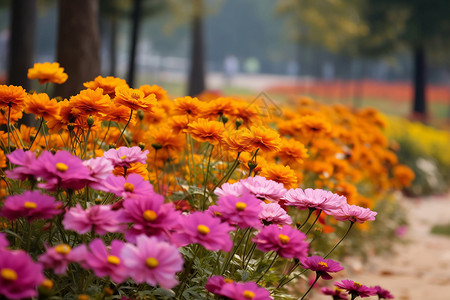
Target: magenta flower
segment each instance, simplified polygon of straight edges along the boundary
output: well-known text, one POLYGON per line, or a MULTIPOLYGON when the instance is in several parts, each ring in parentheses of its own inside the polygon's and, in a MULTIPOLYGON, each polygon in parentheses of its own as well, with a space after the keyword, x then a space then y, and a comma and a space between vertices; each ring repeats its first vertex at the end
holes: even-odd
POLYGON ((120 283, 124 281, 128 278, 128 270, 121 258, 121 252, 125 242, 118 240, 113 240, 110 247, 106 247, 101 239, 94 239, 89 245, 90 254, 86 255, 85 262, 88 268, 92 269, 95 275, 99 277, 103 277, 108 276, 116 283, 120 283))
POLYGON ((271 202, 277 202, 283 197, 286 192, 283 184, 265 178, 261 176, 256 176, 254 177, 249 177, 240 181, 240 182, 245 189, 256 197, 261 200, 268 200, 271 202))
POLYGON ((34 172, 31 167, 33 166, 36 161, 36 153, 29 151, 25 151, 22 149, 17 149, 11 153, 6 155, 8 159, 11 163, 20 166, 10 170, 6 170, 5 172, 8 178, 20 180, 25 180, 33 176, 34 172))
POLYGON ((6 237, 6 234, 4 233, 0 233, 0 250, 3 250, 9 246, 9 242, 6 237))
POLYGON ((364 298, 364 297, 368 297, 372 295, 376 295, 377 293, 376 289, 368 287, 357 282, 355 282, 351 280, 343 280, 340 282, 335 282, 335 286, 342 289, 347 290, 347 292, 351 295, 352 299, 356 298, 358 296, 364 298))
POLYGON ((90 174, 89 173, 90 179, 88 186, 94 189, 100 189, 101 185, 106 178, 111 175, 114 168, 110 160, 103 157, 98 157, 94 158, 85 161, 84 160, 82 164, 89 168, 90 174))
POLYGON ((21 195, 15 195, 7 197, 2 208, 1 207, 0 215, 12 220, 22 217, 26 218, 29 222, 36 219, 50 219, 61 212, 62 202, 56 202, 54 198, 48 195, 42 194, 38 191, 26 191, 21 195))
POLYGON ((221 276, 214 276, 209 278, 205 288, 212 293, 219 296, 223 296, 227 299, 236 300, 267 300, 271 299, 269 291, 263 288, 258 286, 255 282, 235 282, 228 280, 223 279, 221 276))
POLYGON ((333 300, 343 299, 347 300, 347 294, 345 293, 340 289, 339 288, 331 289, 325 287, 321 289, 321 292, 325 295, 329 295, 333 297, 333 300))
POLYGON ((334 216, 335 220, 344 221, 348 220, 352 222, 364 223, 366 221, 374 221, 377 213, 369 209, 354 205, 350 205, 346 204, 348 205, 344 205, 338 209, 331 212, 330 215, 334 216))
POLYGON ((220 219, 212 216, 208 213, 204 212, 195 212, 187 216, 181 216, 179 222, 180 223, 179 230, 172 235, 173 241, 179 246, 185 246, 191 243, 198 243, 208 250, 213 251, 223 250, 227 252, 231 250, 233 245, 229 233, 233 228, 226 223, 222 223, 220 219))
POLYGON ((64 228, 75 231, 81 234, 89 233, 92 230, 101 235, 111 232, 122 232, 126 229, 126 225, 120 223, 119 219, 122 212, 112 210, 110 205, 97 205, 89 207, 85 211, 78 203, 77 206, 72 208, 66 212, 63 222, 64 228))
POLYGON ((308 245, 305 234, 289 226, 280 227, 274 224, 265 227, 254 237, 253 242, 257 243, 257 248, 263 252, 274 251, 278 253, 281 257, 290 258, 299 258, 307 256, 308 252, 308 245))
POLYGON ((38 260, 45 268, 49 269, 53 269, 55 274, 62 274, 66 272, 67 267, 69 263, 75 262, 79 263, 83 263, 87 253, 87 249, 85 245, 81 245, 73 249, 69 245, 65 244, 61 244, 54 247, 48 248, 46 245, 46 252, 40 256, 38 260))
POLYGON ((178 283, 175 274, 183 269, 183 259, 176 247, 155 237, 149 237, 141 235, 136 238, 136 246, 126 243, 121 252, 121 257, 129 271, 132 279, 137 283, 141 283, 145 282, 153 286, 159 285, 164 288, 168 289, 173 287, 178 283))
POLYGON ((214 193, 220 197, 223 196, 234 196, 238 197, 241 196, 244 191, 244 187, 243 186, 240 182, 237 182, 232 184, 228 183, 224 183, 220 188, 216 188, 214 192, 214 193))
POLYGON ((277 225, 287 225, 292 224, 292 220, 291 218, 283 208, 277 203, 269 203, 261 202, 260 204, 263 209, 262 210, 259 214, 259 217, 262 221, 264 225, 276 224, 277 225))
POLYGON ((162 196, 152 192, 145 197, 131 198, 124 200, 122 213, 119 221, 132 223, 132 227, 128 229, 125 235, 126 240, 130 242, 135 242, 137 236, 144 234, 148 236, 168 237, 170 231, 178 225, 179 212, 175 210, 172 204, 164 204, 164 199, 162 196))
POLYGON ((295 206, 298 210, 314 209, 321 210, 328 214, 332 211, 338 209, 343 206, 347 204, 346 197, 335 194, 331 192, 320 189, 312 189, 310 188, 303 190, 300 188, 296 189, 291 189, 287 191, 282 200, 289 206, 295 206))
POLYGON ((339 263, 333 260, 329 259, 324 259, 319 256, 312 256, 308 257, 304 257, 300 258, 300 262, 305 269, 309 269, 316 272, 318 276, 322 277, 325 280, 331 280, 332 276, 328 273, 338 272, 344 269, 339 263))
POLYGON ((84 165, 81 159, 73 155, 66 151, 60 151, 53 155, 50 151, 44 151, 31 168, 35 177, 43 178, 47 183, 39 183, 38 187, 49 190, 54 191, 59 188, 68 189, 75 189, 75 190, 83 188, 90 180, 89 176, 90 172, 89 168, 84 165))
POLYGON ((153 187, 149 182, 144 180, 142 176, 138 174, 130 174, 125 178, 121 176, 116 176, 112 175, 107 178, 99 189, 104 191, 113 193, 117 196, 122 197, 125 199, 129 198, 144 197, 154 194, 153 187))
POLYGON ((262 210, 262 207, 260 205, 261 201, 256 198, 252 195, 245 192, 242 196, 238 197, 230 195, 220 197, 218 201, 216 210, 220 215, 222 219, 226 220, 229 224, 238 226, 242 228, 252 227, 256 228, 261 227, 261 222, 259 218, 259 214, 262 210))
POLYGON ((373 287, 376 291, 376 293, 379 299, 394 299, 394 297, 388 290, 384 289, 379 286, 375 286, 373 287))
POLYGON ((103 157, 111 161, 114 167, 119 167, 117 166, 129 168, 132 163, 140 162, 138 163, 146 164, 147 156, 149 152, 148 149, 142 152, 141 148, 137 146, 129 147, 121 147, 117 149, 111 149, 104 153, 103 157))
POLYGON ((225 280, 222 276, 213 276, 209 278, 205 286, 205 289, 210 292, 214 294, 218 294, 218 293, 222 288, 224 284, 228 283, 232 283, 233 281, 229 279, 225 280))
POLYGON ((3 249, 0 252, 0 295, 2 295, 9 299, 18 299, 29 298, 37 296, 37 286, 39 286, 45 278, 43 275, 42 265, 35 263, 27 253, 21 250, 16 250, 10 251, 3 249))

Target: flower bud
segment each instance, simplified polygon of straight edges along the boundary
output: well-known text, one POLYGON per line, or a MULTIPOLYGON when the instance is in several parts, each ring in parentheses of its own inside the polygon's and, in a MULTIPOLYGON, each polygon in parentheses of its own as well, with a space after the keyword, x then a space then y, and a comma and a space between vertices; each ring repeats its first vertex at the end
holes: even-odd
POLYGON ((138 118, 142 121, 144 117, 144 112, 142 110, 138 110, 137 113, 138 118))
POLYGON ((225 124, 228 122, 228 119, 229 121, 228 117, 227 117, 223 115, 222 115, 221 119, 224 125, 225 124))
POLYGON ((238 118, 235 122, 236 126, 236 130, 238 130, 241 125, 243 124, 243 120, 239 119, 238 118))
POLYGON ((94 123, 94 118, 91 116, 89 116, 86 121, 88 126, 91 127, 92 127, 92 126, 94 123))
POLYGON ((110 145, 109 143, 109 149, 116 149, 117 145, 115 143, 111 143, 110 145))
POLYGON ((151 146, 156 150, 158 150, 162 148, 162 145, 159 143, 152 143, 151 146))

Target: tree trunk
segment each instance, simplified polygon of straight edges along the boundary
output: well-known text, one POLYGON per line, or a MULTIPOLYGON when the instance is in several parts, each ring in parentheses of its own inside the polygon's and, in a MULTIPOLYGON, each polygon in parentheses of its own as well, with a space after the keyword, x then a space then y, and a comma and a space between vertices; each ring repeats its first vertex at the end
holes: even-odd
POLYGON ((110 36, 110 66, 110 74, 108 75, 115 76, 116 76, 117 64, 117 48, 118 28, 118 16, 113 16, 111 19, 111 26, 110 31, 111 29, 110 36))
POLYGON ((426 98, 426 54, 425 50, 423 46, 414 49, 414 94, 413 113, 413 117, 421 120, 425 120, 427 115, 426 98))
POLYGON ((191 56, 191 63, 189 76, 188 89, 188 95, 194 96, 199 94, 205 90, 205 73, 204 69, 203 34, 202 22, 203 18, 203 0, 194 0, 193 3, 194 8, 194 12, 192 22, 192 33, 191 56))
POLYGON ((133 13, 133 19, 132 38, 131 42, 129 62, 128 75, 127 81, 131 88, 134 86, 135 76, 135 67, 138 37, 140 27, 142 0, 134 0, 133 13))
POLYGON ((83 83, 94 79, 100 72, 100 59, 99 10, 98 0, 59 0, 59 7, 58 33, 57 52, 58 61, 68 74, 70 76, 65 84, 55 86, 55 96, 67 97, 77 94, 83 87, 83 83))
POLYGON ((36 28, 36 0, 15 0, 11 2, 11 29, 9 50, 8 73, 8 84, 21 86, 28 91, 31 87, 31 82, 27 77, 28 69, 33 66, 34 58, 35 26, 36 28))

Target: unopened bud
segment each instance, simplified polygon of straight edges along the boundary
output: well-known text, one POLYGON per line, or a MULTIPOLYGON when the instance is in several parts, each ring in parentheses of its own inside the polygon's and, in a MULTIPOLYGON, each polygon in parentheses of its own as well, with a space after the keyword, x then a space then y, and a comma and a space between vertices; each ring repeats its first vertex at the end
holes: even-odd
POLYGON ((224 116, 223 115, 221 119, 222 119, 223 124, 226 124, 228 121, 229 120, 228 117, 224 116))
POLYGON ((89 127, 91 127, 94 123, 94 118, 91 116, 89 116, 86 121, 89 127))
POLYGON ((157 150, 161 149, 162 147, 163 146, 159 143, 153 143, 151 144, 154 149, 157 150))
POLYGON ((109 143, 109 149, 116 149, 117 145, 115 143, 111 143, 110 145, 109 143))
POLYGON ((239 127, 243 124, 243 120, 239 119, 235 121, 236 126, 236 130, 240 128, 239 127))
POLYGON ((137 113, 138 118, 142 121, 144 117, 144 112, 142 110, 138 110, 137 113))
POLYGON ((75 127, 75 124, 71 123, 70 122, 67 126, 67 128, 69 131, 73 131, 75 127))
POLYGON ((146 143, 140 142, 138 145, 142 152, 144 150, 146 145, 144 144, 146 143))
POLYGON ((248 167, 252 170, 255 169, 258 165, 256 161, 252 160, 251 160, 247 162, 248 167))
POLYGON ((51 148, 50 151, 53 155, 55 155, 57 151, 55 148, 51 148))

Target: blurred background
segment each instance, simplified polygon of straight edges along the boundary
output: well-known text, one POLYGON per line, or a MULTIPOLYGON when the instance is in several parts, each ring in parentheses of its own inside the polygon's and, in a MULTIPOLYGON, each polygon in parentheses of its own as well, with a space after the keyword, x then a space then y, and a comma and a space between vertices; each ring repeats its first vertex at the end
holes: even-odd
POLYGON ((25 72, 35 62, 58 61, 70 75, 68 83, 58 91, 58 95, 68 96, 79 90, 84 82, 91 80, 100 74, 123 77, 134 87, 144 84, 158 84, 167 89, 172 96, 195 95, 205 91, 213 91, 228 94, 257 94, 262 91, 276 99, 303 94, 322 101, 338 102, 358 107, 373 106, 385 112, 406 116, 440 125, 445 124, 450 115, 450 59, 446 54, 449 48, 448 35, 450 31, 450 2, 443 0, 227 0, 60 0, 0 0, 0 81, 31 88, 25 72))

